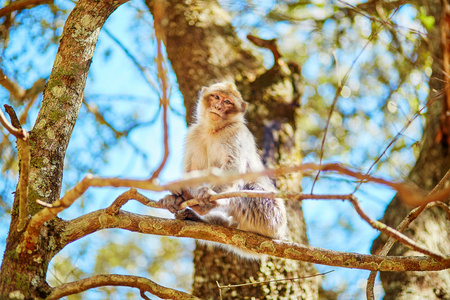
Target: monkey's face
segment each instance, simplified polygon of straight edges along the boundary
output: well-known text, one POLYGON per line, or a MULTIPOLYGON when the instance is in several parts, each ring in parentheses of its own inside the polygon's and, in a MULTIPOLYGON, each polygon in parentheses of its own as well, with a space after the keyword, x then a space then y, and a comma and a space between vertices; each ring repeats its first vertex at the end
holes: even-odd
POLYGON ((208 118, 212 121, 218 121, 225 120, 240 112, 240 109, 238 108, 238 104, 233 98, 226 94, 218 92, 214 92, 207 96, 207 108, 206 110, 208 114, 208 118))
POLYGON ((222 123, 236 122, 244 122, 244 118, 243 116, 246 109, 247 103, 242 99, 241 95, 232 84, 225 82, 212 85, 209 87, 203 87, 200 93, 199 102, 197 108, 197 118, 201 121, 206 121, 215 126, 222 126, 222 123))

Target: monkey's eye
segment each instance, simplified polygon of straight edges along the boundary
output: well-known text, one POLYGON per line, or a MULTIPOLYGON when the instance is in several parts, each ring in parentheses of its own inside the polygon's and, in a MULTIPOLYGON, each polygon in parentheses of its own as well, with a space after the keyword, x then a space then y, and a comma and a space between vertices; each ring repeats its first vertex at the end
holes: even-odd
POLYGON ((233 103, 229 100, 228 100, 223 101, 227 104, 232 105, 233 103))
POLYGON ((213 97, 218 100, 221 98, 216 94, 214 94, 213 97))

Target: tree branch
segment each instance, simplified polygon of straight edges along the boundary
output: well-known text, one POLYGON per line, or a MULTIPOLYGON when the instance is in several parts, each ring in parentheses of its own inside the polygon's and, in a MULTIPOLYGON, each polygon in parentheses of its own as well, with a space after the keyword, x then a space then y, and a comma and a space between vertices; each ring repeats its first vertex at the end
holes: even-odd
MULTIPOLYGON (((17 128, 10 123, 6 118, 6 117, 0 109, 0 123, 4 126, 7 131, 13 135, 18 139, 25 140, 27 140, 29 136, 28 133, 28 132, 21 128, 17 128)), ((9 105, 6 104, 4 105, 6 109, 11 108, 9 105)))
POLYGON ((439 261, 431 257, 417 256, 389 256, 367 255, 329 250, 295 243, 273 240, 253 233, 225 227, 190 221, 171 220, 119 211, 118 215, 112 216, 102 209, 67 222, 65 230, 61 237, 64 242, 60 247, 64 247, 72 242, 97 231, 110 228, 119 228, 135 232, 156 235, 193 238, 227 244, 250 251, 262 254, 338 267, 383 271, 419 271, 441 270, 450 268, 450 257, 446 256, 443 260, 439 261))
POLYGON ((137 191, 137 190, 133 188, 128 191, 127 191, 122 194, 106 209, 106 213, 110 215, 117 215, 122 206, 126 204, 129 200, 133 199, 147 206, 156 208, 160 208, 159 203, 146 197, 138 192, 137 191))
MULTIPOLYGON (((15 99, 24 101, 23 100, 27 98, 31 98, 36 96, 44 90, 45 86, 45 79, 40 78, 35 82, 33 83, 32 87, 26 90, 21 87, 15 82, 6 76, 0 67, 0 83, 5 89, 9 91, 11 96, 15 99)), ((10 5, 12 5, 21 1, 15 1, 10 5)), ((5 8, 3 8, 0 10, 0 11, 5 8)), ((9 6, 5 7, 6 8, 9 6)), ((0 16, 1 18, 1 13, 0 16)))
POLYGON ((163 62, 164 60, 162 52, 162 41, 164 38, 164 32, 161 27, 164 16, 164 2, 160 0, 156 0, 154 4, 154 10, 153 14, 155 31, 156 35, 157 45, 157 54, 156 61, 158 78, 160 82, 162 92, 161 99, 161 103, 163 110, 163 136, 164 134, 163 143, 164 147, 163 152, 163 158, 159 166, 156 170, 151 176, 150 180, 156 179, 164 167, 168 158, 169 154, 168 131, 167 109, 169 105, 168 93, 168 81, 167 72, 164 67, 163 62))
POLYGON ((51 294, 45 299, 50 300, 54 300, 59 299, 65 296, 71 295, 83 292, 89 289, 105 286, 125 286, 139 289, 143 298, 146 297, 143 293, 148 292, 163 299, 200 299, 192 295, 179 291, 162 286, 146 278, 137 276, 123 275, 110 274, 106 275, 98 275, 83 279, 74 282, 66 283, 52 289, 51 294))
MULTIPOLYGON (((446 211, 450 220, 450 211, 449 207, 445 204, 441 202, 433 202, 431 203, 426 203, 412 210, 402 221, 397 227, 396 230, 399 232, 403 232, 424 210, 436 206, 440 206, 446 211)), ((371 300, 375 299, 374 291, 374 287, 377 271, 372 271, 369 276, 367 283, 366 290, 366 295, 368 300, 371 300)), ((436 194, 442 190, 449 183, 450 175, 450 169, 443 177, 440 181, 430 193, 429 196, 436 194)), ((390 236, 387 241, 382 248, 378 255, 386 256, 396 241, 390 236)))
POLYGON ((30 156, 30 152, 28 140, 29 135, 27 131, 21 128, 19 121, 12 107, 6 104, 5 103, 5 108, 10 117, 13 124, 20 128, 17 128, 7 121, 5 116, 0 109, 0 120, 7 130, 17 138, 18 153, 19 157, 20 165, 20 173, 18 185, 19 197, 19 222, 17 228, 18 232, 24 230, 28 216, 28 190, 29 178, 30 156))
MULTIPOLYGON (((370 218, 362 209, 359 204, 359 202, 355 196, 351 195, 319 195, 288 193, 271 193, 256 191, 235 191, 237 192, 223 193, 212 195, 209 200, 214 201, 225 198, 240 197, 274 198, 279 198, 295 200, 314 199, 337 199, 348 200, 353 206, 358 215, 372 227, 414 250, 432 257, 438 260, 446 259, 443 255, 434 252, 419 244, 405 235, 381 222, 370 218)), ((184 208, 188 206, 193 206, 198 204, 197 200, 193 199, 182 203, 181 207, 184 208)))
POLYGON ((54 2, 51 0, 17 0, 6 6, 0 9, 0 18, 11 12, 15 11, 34 7, 43 4, 50 3, 54 2))
POLYGON ((303 172, 316 170, 327 171, 334 171, 352 177, 385 185, 397 190, 402 199, 408 198, 409 203, 413 202, 422 203, 424 198, 420 198, 420 191, 413 187, 405 184, 390 181, 351 170, 339 164, 328 164, 320 165, 308 163, 301 165, 271 169, 266 169, 260 172, 254 172, 242 174, 226 174, 217 170, 198 172, 196 171, 186 175, 186 179, 171 182, 165 185, 157 185, 154 180, 137 180, 113 178, 96 178, 91 175, 88 175, 72 189, 67 192, 61 199, 46 207, 34 215, 27 227, 26 238, 27 245, 31 246, 35 244, 37 240, 37 234, 44 223, 51 219, 63 210, 71 205, 90 187, 103 187, 107 186, 120 187, 131 187, 160 192, 166 190, 175 190, 188 187, 198 186, 204 183, 215 184, 220 184, 229 183, 241 179, 249 181, 254 180, 262 176, 278 176, 295 172, 303 172))
POLYGON ((28 192, 29 180, 30 158, 30 152, 28 140, 17 139, 18 152, 20 163, 20 172, 18 185, 18 189, 20 194, 19 205, 19 222, 17 228, 18 232, 24 230, 26 226, 26 221, 27 223, 29 215, 28 208, 28 192))

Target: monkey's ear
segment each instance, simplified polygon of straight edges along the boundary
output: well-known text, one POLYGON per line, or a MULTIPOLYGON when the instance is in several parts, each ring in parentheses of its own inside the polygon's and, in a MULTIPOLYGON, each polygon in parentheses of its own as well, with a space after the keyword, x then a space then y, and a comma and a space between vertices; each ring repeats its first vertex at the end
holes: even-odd
POLYGON ((230 82, 227 82, 225 83, 228 88, 232 90, 235 90, 236 88, 234 84, 230 82))
POLYGON ((198 94, 199 99, 201 98, 207 93, 208 87, 204 86, 205 87, 202 87, 198 94))
POLYGON ((241 110, 242 112, 246 112, 245 111, 247 107, 247 105, 248 103, 244 101, 242 101, 242 105, 241 110))

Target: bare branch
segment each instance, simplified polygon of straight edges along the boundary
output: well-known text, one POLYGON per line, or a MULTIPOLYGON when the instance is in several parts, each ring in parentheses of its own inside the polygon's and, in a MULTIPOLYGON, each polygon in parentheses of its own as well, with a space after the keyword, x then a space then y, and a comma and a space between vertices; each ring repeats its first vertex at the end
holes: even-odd
POLYGON ((125 192, 118 197, 106 210, 107 213, 111 215, 117 215, 121 207, 126 204, 129 200, 134 199, 147 206, 158 208, 160 208, 158 202, 154 201, 139 193, 136 189, 133 188, 128 191, 125 192))
MULTIPOLYGON (((6 76, 1 68, 0 69, 0 83, 4 88, 10 92, 11 96, 12 96, 16 99, 18 99, 22 98, 25 94, 25 90, 21 87, 15 82, 6 76)), ((0 18, 2 15, 2 10, 4 10, 10 6, 18 2, 19 1, 17 1, 1 9, 0 10, 0 18)))
MULTIPOLYGON (((220 199, 238 197, 244 197, 267 198, 280 198, 292 200, 320 199, 327 200, 336 199, 343 200, 347 200, 352 196, 348 194, 329 195, 321 194, 304 194, 294 193, 276 192, 278 193, 250 190, 243 190, 239 191, 229 192, 215 194, 210 196, 209 201, 216 201, 220 199)), ((195 199, 191 199, 181 203, 181 208, 184 208, 193 206, 198 205, 198 201, 195 199)))
POLYGON ((156 235, 193 238, 221 243, 230 245, 254 252, 273 256, 338 267, 385 271, 419 271, 441 270, 450 268, 450 257, 446 256, 445 259, 439 261, 431 257, 419 256, 389 256, 367 255, 329 250, 296 243, 273 240, 253 233, 225 227, 190 221, 171 220, 119 211, 118 215, 112 216, 106 213, 106 209, 102 209, 67 222, 66 228, 62 236, 62 247, 72 242, 97 231, 109 228, 119 228, 130 231, 156 235))
POLYGON ((253 282, 241 284, 230 285, 230 284, 221 286, 217 281, 218 288, 221 289, 231 288, 244 286, 253 285, 264 284, 274 282, 292 281, 296 280, 305 279, 319 276, 323 276, 332 272, 334 272, 334 270, 333 270, 322 273, 315 274, 313 275, 300 277, 292 278, 279 279, 263 281, 253 282))
MULTIPOLYGON (((372 170, 386 153, 391 146, 399 139, 412 123, 419 115, 435 101, 440 97, 440 94, 437 94, 437 95, 428 101, 426 105, 425 105, 412 116, 405 125, 396 135, 385 148, 382 152, 372 164, 369 168, 366 174, 370 174, 372 170)), ((359 189, 363 182, 362 179, 357 186, 355 188, 354 193, 359 189)))
POLYGON ((18 1, 14 1, 10 4, 0 9, 0 17, 2 17, 14 11, 25 9, 40 5, 42 4, 51 3, 54 1, 50 0, 16 0, 18 1))
MULTIPOLYGON (((23 100, 28 98, 32 98, 36 96, 44 90, 45 86, 45 79, 39 78, 32 86, 32 87, 26 90, 21 87, 14 81, 7 77, 4 73, 2 69, 0 69, 0 85, 1 85, 10 92, 11 96, 15 99, 23 101, 23 100)), ((21 1, 16 1, 12 4, 20 2, 21 1)), ((3 9, 0 9, 0 13, 1 11, 3 9)), ((5 7, 6 8, 9 6, 5 7)))
MULTIPOLYGON (((445 204, 441 202, 433 202, 431 203, 426 203, 412 210, 402 221, 397 227, 396 229, 398 232, 402 232, 421 214, 424 210, 436 206, 440 206, 446 211, 450 220, 450 208, 445 204)), ((372 271, 369 276, 367 283, 366 290, 366 295, 368 300, 372 300, 375 299, 374 291, 374 287, 377 271, 372 271)), ((450 169, 443 177, 440 181, 430 193, 429 196, 436 194, 439 192, 447 185, 450 178, 450 169)), ((396 241, 390 236, 387 241, 380 251, 379 255, 386 256, 396 241)))
MULTIPOLYGON (((28 139, 28 135, 29 136, 27 131, 21 128, 17 128, 12 125, 6 118, 6 117, 0 109, 0 122, 7 130, 9 132, 13 135, 18 139, 25 140, 25 141, 28 139)), ((5 108, 9 107, 11 106, 4 104, 5 108)))
POLYGON ((279 64, 279 60, 281 57, 281 55, 278 50, 277 45, 277 39, 273 39, 269 40, 263 39, 250 34, 247 34, 247 39, 251 41, 256 46, 269 49, 272 53, 274 58, 274 66, 279 64))
POLYGON ((124 44, 120 41, 105 27, 103 27, 103 31, 121 48, 139 70, 144 79, 155 92, 159 91, 158 90, 156 82, 153 79, 149 73, 148 69, 142 66, 138 61, 134 55, 126 48, 124 44))
POLYGON ((94 115, 95 119, 99 124, 107 126, 108 128, 112 130, 116 138, 119 138, 125 135, 126 135, 126 133, 116 130, 104 117, 99 111, 97 106, 89 104, 85 99, 83 99, 83 103, 85 106, 88 112, 92 113, 94 115))
MULTIPOLYGON (((334 98, 330 109, 325 128, 320 150, 320 157, 319 164, 322 164, 322 162, 324 151, 324 147, 327 134, 331 118, 339 96, 353 68, 360 57, 364 52, 366 48, 370 45, 373 39, 377 36, 379 31, 385 26, 385 21, 376 28, 374 30, 363 47, 358 54, 353 60, 351 65, 340 82, 338 82, 338 87, 336 90, 334 98)), ((320 169, 315 178, 311 189, 311 193, 313 193, 315 185, 321 172, 320 169)), ((399 8, 397 7, 389 18, 388 20, 392 19, 398 11, 399 8)))
POLYGON ((164 153, 163 158, 159 166, 156 170, 152 175, 150 180, 156 179, 164 167, 168 158, 169 154, 168 131, 167 109, 169 105, 168 93, 168 81, 167 72, 163 65, 164 60, 162 52, 162 43, 164 31, 161 28, 164 15, 164 1, 157 0, 154 4, 154 10, 153 15, 155 26, 155 30, 157 42, 157 54, 156 61, 158 77, 162 89, 161 104, 163 108, 163 132, 164 136, 163 140, 164 148, 164 153))
POLYGON ((412 249, 419 252, 430 256, 438 260, 445 260, 445 256, 434 252, 430 250, 419 244, 405 235, 381 222, 372 219, 363 212, 356 198, 352 197, 350 200, 355 209, 360 216, 368 223, 374 228, 398 241, 412 249))
POLYGON ((146 291, 163 299, 200 299, 192 295, 179 291, 162 286, 146 278, 137 276, 123 275, 109 274, 107 275, 98 275, 72 282, 60 285, 60 286, 53 288, 51 294, 45 299, 50 300, 54 300, 59 299, 65 296, 71 295, 83 292, 89 289, 105 286, 125 286, 139 289, 142 296, 146 291))

